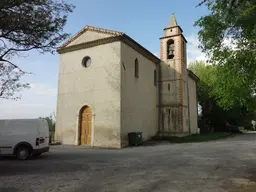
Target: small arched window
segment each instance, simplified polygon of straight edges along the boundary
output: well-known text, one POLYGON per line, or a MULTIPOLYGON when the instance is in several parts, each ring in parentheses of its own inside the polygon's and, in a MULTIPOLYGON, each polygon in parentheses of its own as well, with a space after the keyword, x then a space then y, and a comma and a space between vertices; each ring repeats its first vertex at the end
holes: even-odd
POLYGON ((136 78, 139 78, 139 63, 137 57, 134 62, 134 68, 135 66, 134 70, 134 74, 136 78))
POLYGON ((167 50, 166 48, 167 52, 167 59, 173 59, 174 57, 174 41, 175 40, 171 39, 167 41, 167 50))

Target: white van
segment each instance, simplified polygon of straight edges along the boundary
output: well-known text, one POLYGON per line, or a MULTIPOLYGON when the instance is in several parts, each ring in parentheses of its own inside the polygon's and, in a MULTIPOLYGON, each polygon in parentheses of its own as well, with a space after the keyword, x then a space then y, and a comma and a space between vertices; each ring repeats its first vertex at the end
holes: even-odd
POLYGON ((17 156, 18 159, 24 160, 28 159, 31 155, 38 156, 45 152, 49 152, 49 130, 47 121, 43 119, 14 119, 10 120, 0 120, 0 155, 8 155, 12 154, 17 156))

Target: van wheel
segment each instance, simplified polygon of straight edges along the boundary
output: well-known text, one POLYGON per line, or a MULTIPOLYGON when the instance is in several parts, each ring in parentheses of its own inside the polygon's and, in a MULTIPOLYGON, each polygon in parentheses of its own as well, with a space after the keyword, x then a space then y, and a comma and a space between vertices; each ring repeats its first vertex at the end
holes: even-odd
POLYGON ((16 155, 18 159, 23 160, 24 160, 28 159, 30 155, 30 151, 28 147, 24 146, 20 146, 16 151, 16 155))

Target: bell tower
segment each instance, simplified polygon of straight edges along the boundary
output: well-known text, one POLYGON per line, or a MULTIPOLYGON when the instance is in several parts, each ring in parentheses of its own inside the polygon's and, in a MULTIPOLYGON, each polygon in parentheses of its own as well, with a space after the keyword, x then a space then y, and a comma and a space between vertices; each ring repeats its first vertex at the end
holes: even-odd
POLYGON ((181 28, 177 23, 175 16, 172 14, 171 18, 168 25, 164 30, 164 36, 160 38, 160 58, 162 61, 162 68, 169 68, 167 74, 163 69, 162 76, 162 91, 161 89, 162 97, 162 129, 164 133, 168 132, 173 133, 180 133, 184 134, 189 133, 188 106, 188 102, 187 71, 187 67, 186 40, 182 33, 183 32, 181 28))
POLYGON ((164 36, 160 38, 160 59, 171 65, 175 60, 178 65, 178 63, 182 63, 186 64, 186 44, 187 42, 185 38, 182 33, 183 31, 177 23, 177 22, 175 17, 173 13, 172 15, 168 25, 164 30, 164 36))

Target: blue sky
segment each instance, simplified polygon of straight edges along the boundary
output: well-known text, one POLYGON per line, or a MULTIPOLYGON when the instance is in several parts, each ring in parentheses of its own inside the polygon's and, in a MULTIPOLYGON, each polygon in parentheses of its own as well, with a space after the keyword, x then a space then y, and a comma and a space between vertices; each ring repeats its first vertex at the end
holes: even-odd
MULTIPOLYGON (((198 18, 209 13, 205 7, 196 7, 200 0, 136 0, 82 0, 65 0, 76 6, 73 13, 69 15, 65 31, 73 35, 86 25, 90 25, 103 28, 124 32, 157 56, 159 53, 159 39, 163 34, 163 28, 167 27, 169 21, 172 13, 174 12, 178 23, 183 30, 183 33, 188 41, 188 58, 190 62, 197 59, 204 59, 205 57, 198 48, 198 44, 197 33, 199 29, 193 25, 198 18)), ((0 100, 0 118, 35 118, 41 116, 46 116, 55 111, 56 107, 58 75, 59 56, 56 52, 54 55, 48 54, 38 54, 35 50, 27 53, 23 54, 24 58, 13 58, 13 61, 26 71, 34 73, 31 75, 26 75, 22 81, 31 83, 31 88, 22 92, 22 99, 17 101, 5 100, 0 100)))

